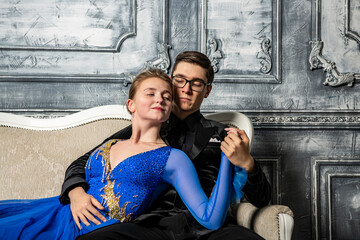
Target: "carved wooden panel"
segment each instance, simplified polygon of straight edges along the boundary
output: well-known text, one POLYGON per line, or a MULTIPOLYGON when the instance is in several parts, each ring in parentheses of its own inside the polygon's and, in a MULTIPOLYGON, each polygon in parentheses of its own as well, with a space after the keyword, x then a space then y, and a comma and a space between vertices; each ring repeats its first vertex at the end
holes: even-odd
POLYGON ((281 158, 279 157, 275 158, 261 157, 255 157, 258 162, 261 166, 262 169, 272 188, 272 197, 271 204, 280 204, 281 202, 281 191, 280 187, 281 175, 281 158))
POLYGON ((359 36, 360 32, 359 24, 360 20, 360 2, 355 0, 345 0, 341 1, 333 0, 315 0, 313 9, 314 13, 313 25, 314 41, 311 41, 312 50, 309 58, 311 69, 323 68, 326 73, 324 85, 335 86, 347 85, 352 86, 356 80, 360 80, 360 70, 358 62, 360 61, 360 40, 359 36))
POLYGON ((114 0, 93 2, 64 0, 52 2, 42 1, 20 2, 2 2, 3 16, 0 29, 0 33, 2 37, 1 42, 0 49, 21 50, 48 50, 57 51, 61 50, 74 51, 108 51, 115 52, 119 51, 122 43, 125 39, 136 34, 136 9, 135 0, 130 0, 119 2, 114 0))
POLYGON ((268 82, 277 83, 281 82, 281 0, 230 1, 202 0, 202 16, 201 49, 208 54, 218 72, 215 78, 222 82, 246 82, 250 83, 259 82, 268 82))
POLYGON ((138 0, 116 1, 110 0, 88 1, 59 1, 51 2, 37 1, 23 2, 1 1, 0 16, 0 48, 1 52, 0 59, 0 81, 12 81, 91 82, 124 82, 129 73, 137 73, 147 62, 151 64, 158 55, 161 47, 166 46, 161 44, 169 41, 165 29, 168 29, 167 0, 156 0, 150 1, 138 0))
POLYGON ((360 180, 360 159, 334 159, 312 158, 312 182, 314 227, 314 236, 318 239, 355 239, 360 236, 360 180))

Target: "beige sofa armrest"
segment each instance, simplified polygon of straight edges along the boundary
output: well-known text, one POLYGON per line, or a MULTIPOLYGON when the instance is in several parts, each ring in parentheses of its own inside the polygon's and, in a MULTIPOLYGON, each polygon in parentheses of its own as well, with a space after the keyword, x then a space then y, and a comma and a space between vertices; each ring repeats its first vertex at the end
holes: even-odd
POLYGON ((259 209, 249 203, 240 203, 235 207, 234 207, 232 212, 235 217, 236 215, 237 223, 240 225, 252 229, 261 236, 267 240, 290 240, 292 234, 294 223, 293 217, 294 217, 293 213, 288 206, 280 205, 270 205, 259 209))
POLYGON ((253 225, 252 227, 253 222, 253 218, 258 209, 253 205, 249 203, 240 203, 238 204, 232 208, 232 212, 233 216, 236 216, 237 224, 241 226, 243 226, 249 229, 253 229, 253 225))

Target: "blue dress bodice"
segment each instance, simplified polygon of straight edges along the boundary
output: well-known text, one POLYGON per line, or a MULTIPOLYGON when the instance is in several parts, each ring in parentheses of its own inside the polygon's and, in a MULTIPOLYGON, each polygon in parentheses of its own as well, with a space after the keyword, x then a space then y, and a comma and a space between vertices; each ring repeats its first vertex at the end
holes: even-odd
POLYGON ((90 157, 86 166, 86 178, 90 187, 87 193, 95 197, 105 208, 104 212, 108 218, 119 220, 121 222, 127 222, 134 219, 145 211, 151 201, 152 195, 155 190, 156 186, 160 183, 165 166, 171 150, 168 146, 149 151, 132 156, 124 160, 111 169, 109 156, 111 146, 119 140, 110 140, 97 149, 90 157))

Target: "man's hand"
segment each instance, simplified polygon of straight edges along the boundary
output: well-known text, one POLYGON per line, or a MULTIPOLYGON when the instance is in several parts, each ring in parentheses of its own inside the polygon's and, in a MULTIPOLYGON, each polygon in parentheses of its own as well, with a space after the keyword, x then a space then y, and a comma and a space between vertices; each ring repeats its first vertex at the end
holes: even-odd
POLYGON ((89 221, 90 221, 98 225, 101 222, 94 217, 95 216, 97 217, 105 223, 106 219, 97 209, 103 210, 104 208, 93 196, 86 193, 82 187, 76 187, 70 191, 68 195, 70 199, 70 208, 75 222, 79 229, 81 229, 79 218, 86 226, 90 225, 89 221))
POLYGON ((240 130, 235 128, 225 128, 228 134, 225 138, 220 147, 232 164, 236 165, 236 166, 244 168, 248 173, 252 173, 256 172, 254 160, 250 154, 249 139, 247 135, 244 130, 240 130))

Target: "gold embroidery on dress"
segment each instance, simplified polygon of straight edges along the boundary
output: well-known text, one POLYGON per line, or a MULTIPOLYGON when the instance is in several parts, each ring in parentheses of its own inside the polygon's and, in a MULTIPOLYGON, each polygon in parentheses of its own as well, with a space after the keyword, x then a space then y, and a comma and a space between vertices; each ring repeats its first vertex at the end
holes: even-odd
POLYGON ((122 195, 120 195, 116 197, 114 192, 114 188, 115 180, 111 182, 111 180, 107 179, 107 183, 105 187, 104 186, 104 191, 105 195, 101 195, 101 196, 106 202, 109 210, 108 214, 111 218, 120 220, 120 222, 126 222, 131 220, 131 214, 126 215, 126 209, 127 205, 131 202, 125 202, 121 208, 119 204, 119 203, 121 196, 122 195))
MULTIPOLYGON (((109 210, 108 214, 111 218, 120 220, 120 222, 127 222, 131 220, 132 213, 126 215, 126 207, 131 202, 125 202, 121 208, 119 204, 121 195, 116 197, 114 190, 115 180, 111 181, 109 178, 111 174, 112 170, 110 164, 110 147, 119 140, 115 139, 108 142, 104 145, 103 150, 99 153, 103 158, 103 164, 104 168, 103 177, 102 181, 104 182, 105 175, 106 177, 106 183, 104 187, 104 193, 106 194, 100 196, 105 200, 109 210)), ((118 187, 120 183, 116 186, 118 187)))

